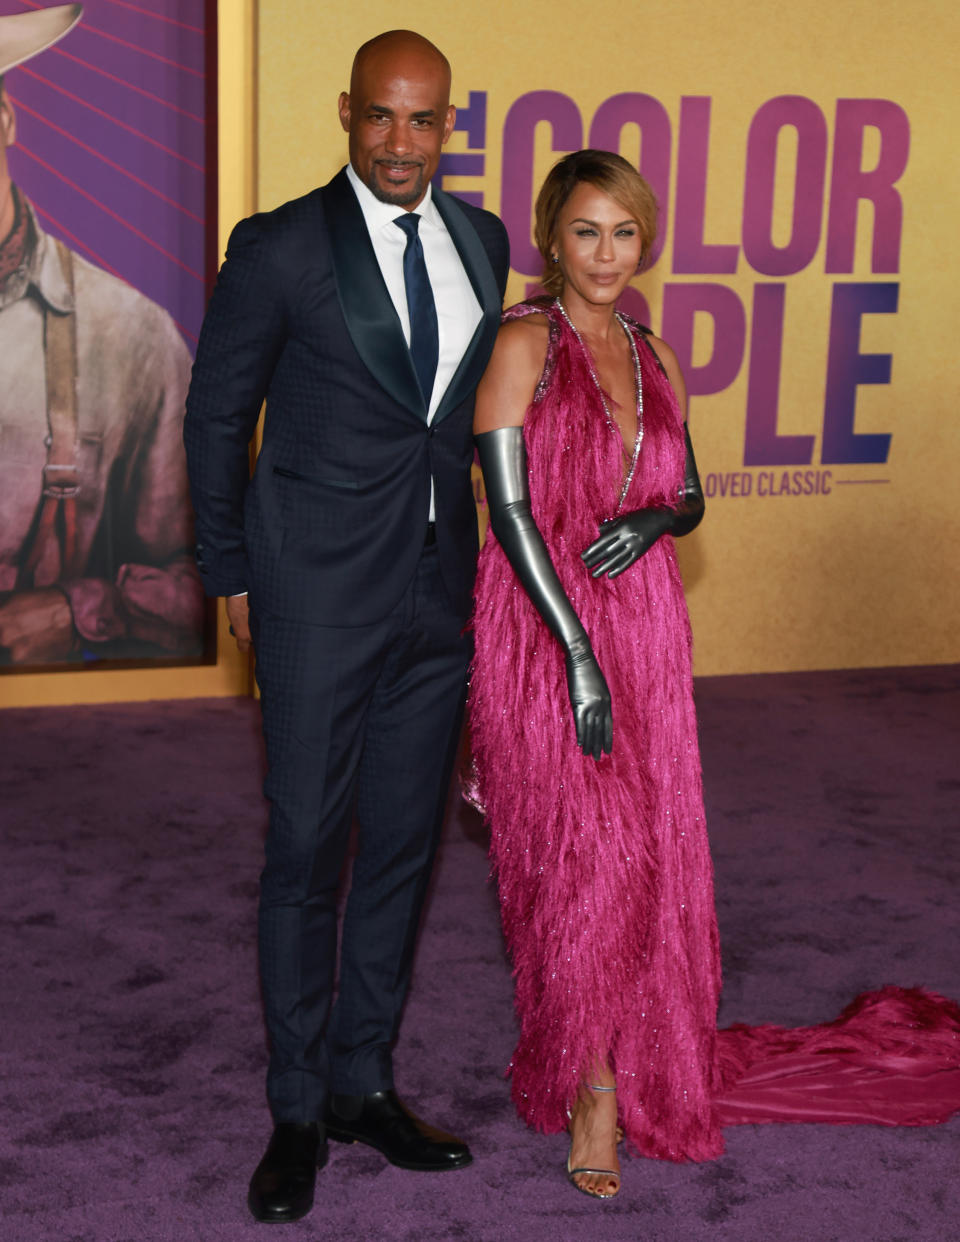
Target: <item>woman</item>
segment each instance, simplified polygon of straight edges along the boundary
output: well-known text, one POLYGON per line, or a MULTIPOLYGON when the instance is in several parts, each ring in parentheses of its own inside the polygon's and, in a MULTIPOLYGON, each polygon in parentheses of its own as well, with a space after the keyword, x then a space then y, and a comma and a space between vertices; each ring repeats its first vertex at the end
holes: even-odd
POLYGON ((618 1191, 617 1128, 642 1155, 707 1160, 722 1151, 722 1122, 784 1120, 940 1121, 960 1104, 960 1011, 940 998, 892 989, 860 999, 836 1024, 793 1032, 768 1027, 715 1032, 720 969, 692 692, 690 631, 672 540, 700 522, 703 500, 684 414, 684 382, 670 347, 615 310, 617 299, 650 250, 656 231, 656 202, 644 179, 617 154, 587 150, 563 158, 551 171, 537 200, 536 231, 549 298, 508 310, 477 398, 475 429, 494 535, 482 552, 477 585, 471 711, 477 801, 488 817, 506 937, 514 965, 520 1038, 511 1066, 513 1100, 526 1122, 548 1133, 571 1128, 568 1176, 585 1193, 605 1199, 618 1191), (907 1044, 919 1077, 943 1070, 921 1100, 885 1081, 880 1105, 861 1096, 889 1051, 892 1071, 901 1076, 907 1044), (811 1070, 796 1049, 818 1055, 820 1113, 803 1094, 811 1070), (790 1070, 800 1067, 800 1097, 790 1070))
POLYGON ((657 206, 648 185, 624 159, 606 152, 582 151, 562 160, 548 176, 537 202, 537 241, 546 261, 545 286, 558 301, 509 311, 478 394, 475 429, 496 541, 485 549, 478 582, 471 717, 480 796, 493 828, 493 856, 516 975, 521 1038, 511 1069, 516 1106, 530 1123, 554 1132, 572 1115, 571 1169, 606 1170, 572 1174, 576 1186, 600 1197, 615 1193, 619 1182, 615 1137, 618 1116, 628 1139, 646 1155, 705 1158, 720 1152, 720 1137, 711 1109, 719 965, 692 696, 689 626, 671 537, 694 528, 704 508, 683 414, 684 384, 670 347, 615 312, 615 302, 653 245, 657 206), (528 496, 524 444, 530 459, 528 496))

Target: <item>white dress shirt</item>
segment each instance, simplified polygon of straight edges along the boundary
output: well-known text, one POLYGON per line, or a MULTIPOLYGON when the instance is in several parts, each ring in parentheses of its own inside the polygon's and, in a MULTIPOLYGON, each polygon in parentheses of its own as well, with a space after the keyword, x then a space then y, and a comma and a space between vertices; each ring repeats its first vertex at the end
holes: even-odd
MULTIPOLYGON (((428 185, 426 196, 415 210, 420 217, 419 232, 427 270, 437 310, 439 346, 437 370, 426 421, 431 422, 482 316, 482 311, 452 239, 432 199, 432 186, 428 185)), ((410 343, 410 327, 403 271, 403 258, 407 237, 394 221, 405 209, 379 201, 348 164, 347 175, 359 202, 382 275, 401 324, 408 347, 410 343)))

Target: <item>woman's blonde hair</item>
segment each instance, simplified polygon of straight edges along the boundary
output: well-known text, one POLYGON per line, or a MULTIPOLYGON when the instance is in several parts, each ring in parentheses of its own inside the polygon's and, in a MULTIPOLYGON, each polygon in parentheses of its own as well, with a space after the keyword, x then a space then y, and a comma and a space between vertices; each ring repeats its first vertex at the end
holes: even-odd
POLYGON ((656 239, 658 208, 657 200, 649 184, 628 161, 616 153, 593 149, 584 149, 561 158, 549 172, 538 195, 535 208, 535 241, 544 262, 542 284, 549 294, 556 295, 562 286, 563 275, 551 258, 561 211, 578 184, 586 182, 608 195, 627 210, 639 226, 642 243, 641 267, 656 239))

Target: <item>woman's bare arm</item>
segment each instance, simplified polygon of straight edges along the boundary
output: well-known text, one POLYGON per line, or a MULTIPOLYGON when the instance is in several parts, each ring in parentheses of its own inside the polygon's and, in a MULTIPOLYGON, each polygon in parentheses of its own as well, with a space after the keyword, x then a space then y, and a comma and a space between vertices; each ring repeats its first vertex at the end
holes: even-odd
POLYGON ((474 423, 474 435, 509 426, 522 426, 542 372, 548 343, 548 325, 546 319, 538 314, 509 322, 500 328, 489 364, 477 389, 474 423))

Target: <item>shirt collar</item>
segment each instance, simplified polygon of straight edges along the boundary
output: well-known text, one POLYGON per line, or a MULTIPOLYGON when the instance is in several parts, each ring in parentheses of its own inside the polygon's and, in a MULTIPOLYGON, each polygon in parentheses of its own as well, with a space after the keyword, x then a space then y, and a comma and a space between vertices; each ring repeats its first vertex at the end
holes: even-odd
POLYGON ((52 237, 41 229, 33 206, 21 191, 19 196, 22 209, 27 214, 29 239, 21 267, 9 276, 0 293, 0 307, 9 305, 23 297, 31 286, 37 291, 44 302, 51 308, 62 313, 69 313, 74 310, 74 298, 64 276, 57 250, 52 237))
MULTIPOLYGON (((381 202, 361 180, 350 163, 346 169, 347 177, 355 193, 364 216, 368 231, 372 235, 390 225, 405 210, 401 207, 381 202)), ((421 222, 445 231, 444 225, 432 197, 432 184, 428 183, 426 194, 420 204, 414 209, 421 218, 421 222)))

